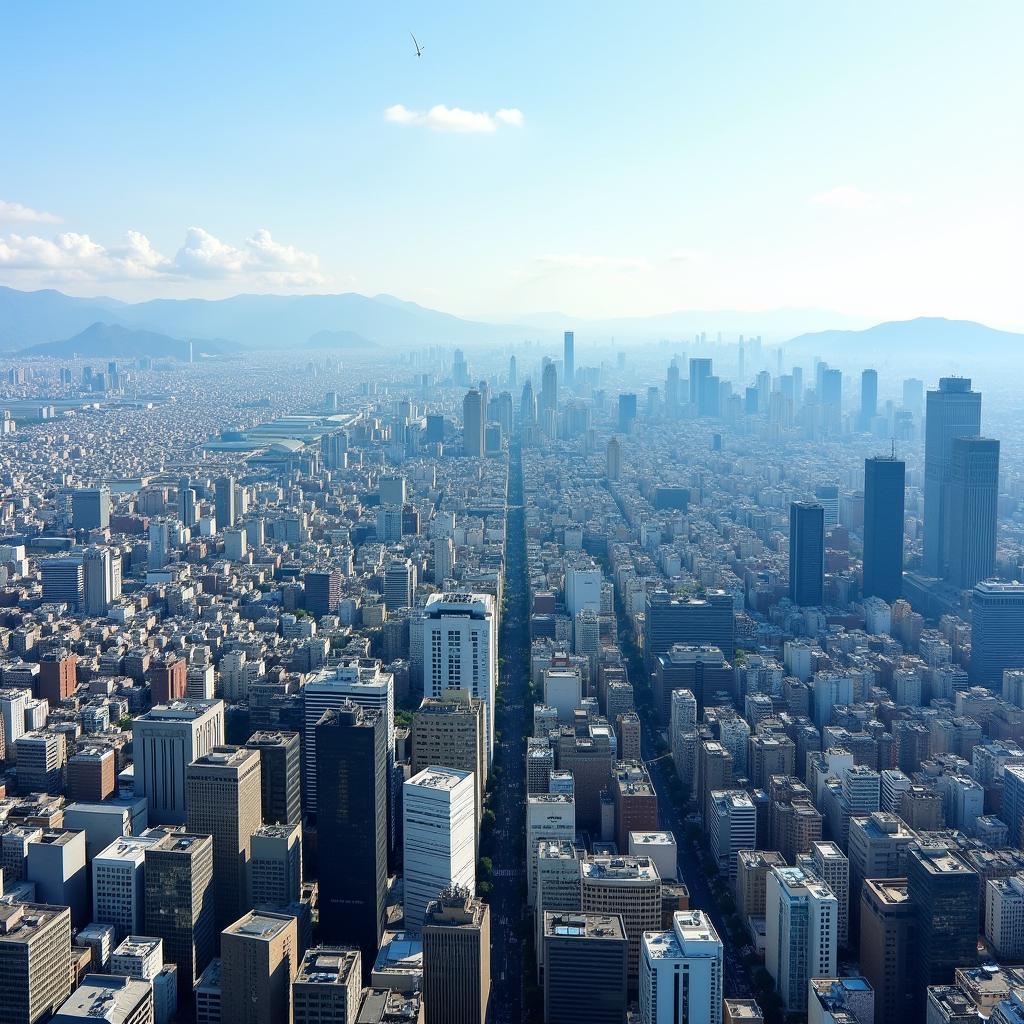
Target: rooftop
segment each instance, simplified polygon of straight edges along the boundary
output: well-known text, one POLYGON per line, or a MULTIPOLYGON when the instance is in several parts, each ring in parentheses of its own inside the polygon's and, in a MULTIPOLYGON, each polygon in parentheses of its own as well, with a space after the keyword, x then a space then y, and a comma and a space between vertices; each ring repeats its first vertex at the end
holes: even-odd
POLYGON ((625 937, 621 916, 572 912, 544 912, 544 937, 561 938, 598 939, 621 940, 625 937))
POLYGON ((327 985, 346 985, 354 969, 358 972, 361 961, 359 951, 353 948, 338 946, 319 946, 306 951, 294 980, 294 984, 327 985))

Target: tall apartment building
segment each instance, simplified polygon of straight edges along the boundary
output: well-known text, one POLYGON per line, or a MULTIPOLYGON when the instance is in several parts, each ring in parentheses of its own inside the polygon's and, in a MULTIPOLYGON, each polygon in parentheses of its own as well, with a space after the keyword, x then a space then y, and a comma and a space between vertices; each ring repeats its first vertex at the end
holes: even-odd
POLYGON ((826 885, 799 869, 774 867, 766 878, 766 967, 775 982, 776 990, 788 1012, 802 1012, 806 1005, 809 979, 813 977, 830 977, 835 976, 838 950, 837 933, 838 906, 836 897, 826 885))
POLYGON ((361 956, 357 948, 334 946, 320 946, 306 950, 292 984, 293 1024, 353 1024, 357 1019, 360 1002, 362 973, 361 956))
POLYGON ((148 801, 148 820, 150 825, 184 824, 186 817, 186 794, 185 779, 187 766, 224 742, 224 703, 220 700, 203 701, 186 700, 155 707, 132 722, 135 796, 145 796, 148 801))
POLYGON ((246 742, 244 747, 259 751, 261 770, 261 813, 263 822, 267 824, 292 824, 301 822, 301 746, 299 733, 291 731, 257 731, 246 742))
POLYGON ((63 1003, 70 993, 72 981, 71 960, 71 917, 69 908, 30 903, 11 902, 0 905, 0 1004, 5 1024, 33 1024, 46 1019, 63 1003))
POLYGON ((916 955, 916 909, 910 897, 906 878, 864 880, 860 896, 860 966, 863 974, 875 991, 875 1024, 899 1024, 913 1017, 915 976, 914 963, 916 955))
POLYGON ((642 1024, 655 1024, 669 1022, 676 1024, 721 1024, 723 1004, 723 945, 710 919, 702 910, 674 913, 671 931, 644 932, 639 987, 640 1017, 642 1024))
POLYGON ((289 825, 263 825, 253 834, 251 842, 250 879, 250 902, 255 907, 282 907, 300 900, 302 893, 302 828, 300 823, 289 825))
POLYGON ((487 1024, 490 996, 490 913, 488 905, 471 897, 467 891, 456 887, 442 892, 438 899, 428 904, 422 926, 423 962, 423 996, 426 1019, 439 1024, 487 1024))
POLYGON ((833 842, 826 841, 814 843, 809 854, 797 858, 797 866, 827 884, 838 900, 837 937, 840 947, 846 947, 848 939, 850 884, 849 880, 850 868, 849 861, 840 848, 833 842))
POLYGON ((214 956, 217 935, 213 867, 213 840, 211 836, 168 831, 145 851, 145 917, 144 934, 163 939, 165 959, 178 965, 179 998, 191 1000, 193 986, 214 956))
POLYGON ((471 894, 475 892, 476 850, 475 792, 472 773, 440 766, 430 766, 405 782, 403 792, 404 897, 406 927, 415 930, 421 929, 428 905, 444 890, 457 886, 463 887, 471 894))
POLYGON ((250 911, 223 930, 221 937, 221 992, 227 1020, 241 1024, 287 1024, 292 1021, 292 982, 297 972, 300 959, 296 919, 291 915, 250 911))
POLYGON ((543 935, 542 948, 544 987, 544 1017, 546 1024, 576 1024, 584 1020, 591 1024, 621 1024, 626 1013, 628 954, 629 943, 624 929, 622 917, 617 914, 587 913, 548 913, 543 914, 543 935))
POLYGON ((261 786, 260 756, 257 751, 241 747, 217 746, 188 766, 186 773, 187 808, 187 825, 189 833, 210 835, 213 839, 215 897, 218 923, 225 927, 249 908, 249 866, 252 836, 261 826, 261 786))
POLYGON ((741 850, 752 850, 757 848, 756 811, 753 802, 745 790, 712 790, 710 796, 710 811, 707 826, 710 848, 720 871, 727 873, 732 882, 737 878, 738 855, 741 850))

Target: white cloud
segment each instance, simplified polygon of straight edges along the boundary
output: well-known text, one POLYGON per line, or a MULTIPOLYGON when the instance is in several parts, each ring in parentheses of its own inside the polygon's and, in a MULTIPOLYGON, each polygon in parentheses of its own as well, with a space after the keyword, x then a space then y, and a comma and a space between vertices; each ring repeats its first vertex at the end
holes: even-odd
POLYGON ((111 281, 160 278, 169 279, 242 279, 264 284, 301 286, 322 283, 325 279, 320 271, 318 257, 291 246, 277 242, 266 229, 259 229, 238 248, 222 241, 203 228, 189 227, 184 243, 172 260, 159 252, 144 234, 131 230, 122 245, 106 247, 84 234, 65 232, 48 239, 33 235, 10 234, 0 237, 0 269, 35 272, 52 281, 111 281))
POLYGON ((825 206, 847 210, 864 210, 877 206, 879 202, 878 197, 855 186, 840 185, 809 197, 808 204, 825 206))
POLYGON ((612 257, 601 255, 569 253, 565 254, 546 254, 535 257, 535 261, 540 264, 558 269, 582 271, 602 270, 619 271, 637 271, 649 269, 650 264, 647 260, 625 257, 612 257))
POLYGON ((0 221, 14 223, 34 223, 53 224, 60 223, 61 218, 51 213, 36 210, 19 203, 0 200, 0 221))
POLYGON ((421 125, 437 131, 460 133, 494 133, 500 125, 521 127, 524 120, 522 112, 515 108, 501 108, 493 116, 488 112, 479 112, 438 104, 423 112, 413 111, 401 104, 395 104, 384 111, 385 121, 404 125, 421 125))

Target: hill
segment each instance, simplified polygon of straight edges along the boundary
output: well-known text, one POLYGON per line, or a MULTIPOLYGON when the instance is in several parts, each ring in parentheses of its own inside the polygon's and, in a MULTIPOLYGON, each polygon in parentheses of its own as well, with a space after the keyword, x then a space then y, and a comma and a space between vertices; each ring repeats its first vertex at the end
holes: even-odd
MULTIPOLYGON (((140 356, 184 359, 188 357, 188 342, 155 332, 129 328, 118 324, 96 322, 74 336, 63 340, 42 343, 20 350, 18 355, 66 358, 76 355, 88 358, 136 358, 140 356)), ((193 355, 197 358, 202 355, 222 355, 238 349, 232 343, 197 340, 193 342, 193 355)))

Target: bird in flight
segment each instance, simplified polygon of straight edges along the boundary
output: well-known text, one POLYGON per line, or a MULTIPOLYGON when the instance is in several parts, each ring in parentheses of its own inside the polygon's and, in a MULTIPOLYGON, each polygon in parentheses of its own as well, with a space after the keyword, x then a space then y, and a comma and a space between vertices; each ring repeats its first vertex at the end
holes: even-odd
POLYGON ((421 57, 424 47, 420 45, 413 33, 410 33, 415 47, 417 58, 421 57))

